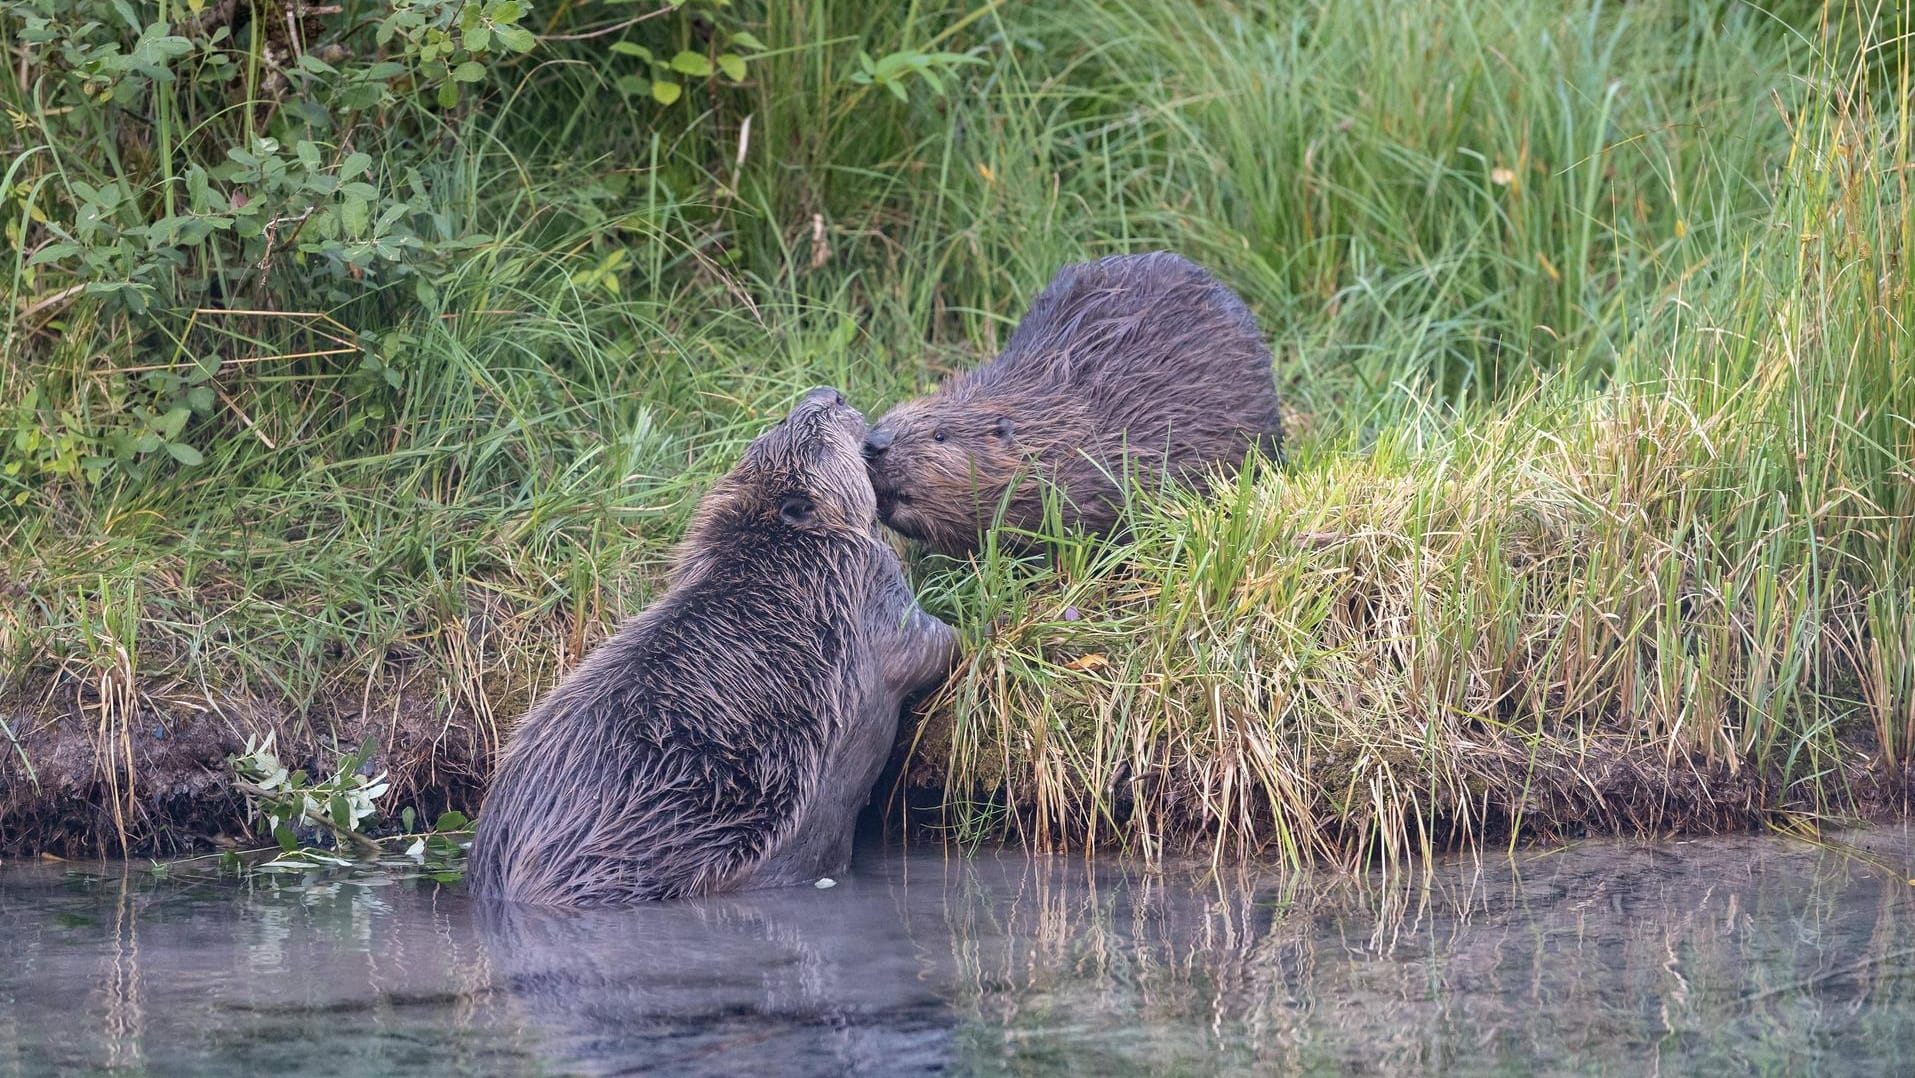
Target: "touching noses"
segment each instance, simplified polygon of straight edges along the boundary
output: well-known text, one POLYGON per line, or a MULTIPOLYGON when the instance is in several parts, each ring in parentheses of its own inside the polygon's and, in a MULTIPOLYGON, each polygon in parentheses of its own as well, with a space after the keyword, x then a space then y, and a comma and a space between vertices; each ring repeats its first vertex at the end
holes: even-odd
POLYGON ((891 445, 894 439, 894 433, 887 429, 880 427, 871 430, 866 434, 863 445, 863 451, 866 458, 874 460, 885 452, 891 445))

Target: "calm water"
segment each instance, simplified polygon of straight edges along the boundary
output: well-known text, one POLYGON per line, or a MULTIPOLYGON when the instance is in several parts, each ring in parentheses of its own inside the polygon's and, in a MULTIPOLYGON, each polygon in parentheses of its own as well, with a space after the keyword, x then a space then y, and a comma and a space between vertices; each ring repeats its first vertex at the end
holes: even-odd
POLYGON ((1074 859, 867 852, 840 884, 591 915, 505 912, 469 901, 459 888, 409 883, 156 881, 143 872, 16 866, 0 869, 0 1075, 118 1071, 190 1074, 1082 1074, 1334 1073, 1911 1074, 1915 1059, 1915 838, 1900 827, 1851 836, 1841 851, 1770 837, 1653 844, 1589 842, 1548 854, 1445 861, 1425 886, 1357 888, 1320 879, 1285 887, 1274 877, 1209 881, 1178 869, 1154 876, 1074 859))

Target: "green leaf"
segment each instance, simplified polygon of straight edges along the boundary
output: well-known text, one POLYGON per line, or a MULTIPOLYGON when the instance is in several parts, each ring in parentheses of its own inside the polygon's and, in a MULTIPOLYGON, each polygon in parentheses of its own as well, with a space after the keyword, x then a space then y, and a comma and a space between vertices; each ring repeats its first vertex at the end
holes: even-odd
POLYGON ((299 847, 291 827, 283 823, 273 828, 273 836, 282 850, 288 853, 295 851, 299 847))
POLYGON ((204 385, 199 385, 188 390, 187 399, 189 406, 197 413, 204 415, 210 413, 216 400, 213 391, 204 385))
POLYGON ((456 810, 449 810, 441 814, 434 826, 434 830, 438 832, 464 831, 470 825, 470 819, 463 813, 456 810))
POLYGON ((463 31, 462 40, 463 45, 469 52, 481 53, 487 50, 493 32, 486 27, 476 26, 463 31))
POLYGON ((668 106, 678 100, 682 93, 682 88, 679 84, 664 80, 657 80, 652 83, 651 90, 653 98, 661 104, 668 106))
POLYGON ((190 410, 184 407, 176 407, 171 409, 155 423, 154 428, 164 438, 169 441, 178 438, 190 416, 190 410))
POLYGON ((684 50, 675 55, 669 65, 673 70, 695 77, 705 77, 711 75, 713 68, 711 60, 704 55, 688 50, 684 50))
POLYGON ((416 813, 414 807, 408 806, 401 811, 401 820, 403 830, 408 833, 412 833, 416 818, 416 813))
POLYGON ((743 81, 746 77, 747 70, 745 61, 735 54, 725 53, 718 56, 716 60, 718 66, 728 78, 734 81, 743 81))
POLYGON ((462 63, 452 71, 452 78, 456 81, 466 83, 477 82, 485 77, 485 67, 474 61, 467 61, 462 63))
POLYGON ((653 61, 653 55, 650 49, 632 42, 620 41, 612 44, 609 49, 616 54, 638 57, 648 62, 653 61))
POLYGON ((495 29, 494 34, 505 46, 515 52, 523 53, 531 50, 537 43, 536 35, 522 27, 512 26, 502 26, 495 29))
POLYGON ((341 758, 337 768, 337 775, 353 775, 377 754, 378 742, 376 737, 368 737, 360 743, 358 747, 341 758))
POLYGON ((736 46, 755 51, 764 51, 767 47, 753 35, 745 31, 734 31, 729 34, 729 40, 736 46))
POLYGON ((334 827, 344 829, 350 829, 352 822, 351 807, 346 797, 341 793, 334 793, 329 801, 328 810, 330 819, 334 827))
POLYGON ((445 82, 438 85, 437 96, 438 104, 445 109, 455 108, 460 98, 460 92, 458 84, 454 82, 445 82))
POLYGON ((340 208, 342 229, 350 236, 360 236, 364 234, 370 221, 371 207, 365 200, 357 198, 347 198, 340 208))
POLYGON ((78 244, 49 244, 34 254, 27 262, 27 266, 36 266, 66 258, 81 253, 82 249, 78 244))
POLYGON ((622 95, 631 96, 647 92, 651 89, 651 81, 641 76, 627 74, 615 80, 614 86, 622 95))
POLYGON ((169 442, 164 445, 167 452, 176 462, 186 466, 196 466, 202 464, 204 459, 202 454, 192 446, 181 443, 169 442))

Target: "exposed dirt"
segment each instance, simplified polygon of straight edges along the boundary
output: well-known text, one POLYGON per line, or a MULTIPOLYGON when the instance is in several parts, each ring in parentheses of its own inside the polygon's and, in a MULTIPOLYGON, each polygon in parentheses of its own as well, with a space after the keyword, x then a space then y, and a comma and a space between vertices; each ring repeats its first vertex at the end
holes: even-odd
POLYGON ((380 745, 371 767, 391 773, 390 806, 413 805, 428 819, 447 807, 475 807, 495 746, 478 721, 419 689, 407 687, 348 701, 327 701, 301 712, 257 698, 217 699, 173 688, 144 687, 129 705, 103 706, 97 687, 53 674, 36 679, 23 691, 9 693, 0 712, 15 741, 0 733, 0 857, 48 853, 64 856, 164 855, 263 841, 250 830, 245 801, 234 791, 228 757, 243 750, 249 740, 276 735, 277 753, 289 767, 320 774, 369 737, 380 745))
MULTIPOLYGON (((56 674, 43 674, 7 696, 1 714, 17 742, 0 733, 0 857, 170 855, 227 846, 265 844, 250 828, 244 801, 234 792, 227 757, 271 732, 287 766, 319 773, 370 737, 380 746, 371 766, 391 775, 390 807, 413 806, 427 819, 448 808, 475 811, 500 738, 493 721, 411 683, 298 711, 258 698, 212 700, 174 685, 141 687, 130 710, 102 707, 99 687, 56 674)), ((1659 747, 1634 746, 1539 753, 1513 742, 1480 746, 1477 752, 1521 773, 1489 778, 1473 799, 1473 818, 1417 821, 1441 847, 1506 838, 1737 831, 1784 819, 1796 803, 1778 777, 1670 759, 1659 747)), ((908 717, 890 768, 877 791, 888 824, 904 810, 914 826, 936 828, 947 824, 943 767, 951 725, 948 716, 908 717), (915 758, 908 753, 921 720, 929 722, 915 758)), ((1198 792, 1165 788, 1166 776, 1145 776, 1134 788, 1162 810, 1159 837, 1170 847, 1200 848, 1216 834, 1198 792)), ((1886 774, 1855 752, 1857 764, 1841 783, 1854 795, 1848 811, 1859 818, 1908 815, 1915 776, 1886 774)), ((1041 841, 1029 808, 1018 790, 962 791, 964 799, 1003 806, 1001 833, 1041 841)), ((1335 818, 1343 839, 1357 842, 1376 825, 1358 807, 1341 808, 1325 800, 1318 810, 1335 818)), ((1133 797, 1117 788, 1110 799, 1120 819, 1133 797)))

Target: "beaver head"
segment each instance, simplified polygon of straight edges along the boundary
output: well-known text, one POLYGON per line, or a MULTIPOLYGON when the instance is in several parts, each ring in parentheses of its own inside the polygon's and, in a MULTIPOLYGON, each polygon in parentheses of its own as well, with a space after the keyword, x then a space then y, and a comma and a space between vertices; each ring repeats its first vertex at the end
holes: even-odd
POLYGON ((820 387, 809 391, 785 418, 752 441, 738 463, 702 498, 681 547, 688 561, 749 536, 775 543, 813 539, 852 533, 868 536, 875 534, 877 506, 860 451, 866 420, 834 387, 820 387))
POLYGON ((1006 402, 941 392, 900 404, 881 418, 864 436, 862 450, 881 517, 897 532, 944 551, 973 547, 978 533, 992 521, 1007 487, 1025 470, 1030 448, 1019 444, 1015 409, 1006 402))

